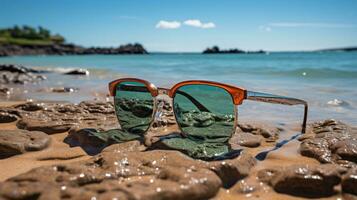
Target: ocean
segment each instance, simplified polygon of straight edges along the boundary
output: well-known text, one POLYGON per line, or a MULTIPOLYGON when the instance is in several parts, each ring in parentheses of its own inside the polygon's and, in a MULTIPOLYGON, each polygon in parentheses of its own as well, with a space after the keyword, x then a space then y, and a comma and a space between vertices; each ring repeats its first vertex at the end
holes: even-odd
MULTIPOLYGON (((309 114, 309 120, 319 120, 332 118, 357 125, 357 52, 274 52, 267 54, 214 54, 210 55, 195 53, 154 53, 147 55, 95 55, 51 56, 28 56, 0 57, 0 63, 21 64, 38 68, 62 71, 71 68, 85 68, 90 70, 91 76, 84 78, 65 78, 49 74, 48 81, 54 86, 68 86, 77 87, 88 91, 88 93, 79 95, 47 96, 51 100, 67 100, 77 102, 90 98, 96 93, 107 93, 107 83, 114 79, 122 77, 136 77, 145 79, 159 86, 168 87, 180 81, 195 79, 216 81, 231 84, 255 91, 277 94, 303 99, 308 101, 310 109, 309 114)), ((299 106, 288 106, 246 101, 239 109, 239 118, 243 120, 255 120, 272 121, 279 123, 299 122, 302 120, 303 108, 299 106)), ((41 99, 34 93, 33 99, 41 99)))

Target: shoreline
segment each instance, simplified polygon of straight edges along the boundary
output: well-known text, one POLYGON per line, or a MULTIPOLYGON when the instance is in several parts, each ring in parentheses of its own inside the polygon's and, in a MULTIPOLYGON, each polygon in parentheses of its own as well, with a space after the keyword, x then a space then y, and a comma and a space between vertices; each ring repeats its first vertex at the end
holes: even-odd
MULTIPOLYGON (((33 101, 44 99, 52 101, 67 101, 75 103, 90 99, 96 99, 105 100, 107 97, 107 84, 112 80, 124 77, 131 77, 134 72, 138 77, 153 82, 156 86, 163 87, 170 87, 175 83, 189 79, 197 79, 210 80, 240 86, 252 90, 295 97, 297 93, 301 98, 308 101, 312 112, 309 113, 309 119, 315 121, 330 118, 341 120, 354 125, 357 124, 352 110, 357 109, 354 91, 350 86, 355 82, 353 79, 354 73, 347 73, 337 70, 328 71, 329 74, 351 74, 343 79, 346 85, 351 85, 348 87, 341 85, 339 79, 325 83, 326 78, 318 79, 324 83, 310 85, 316 78, 301 78, 302 84, 297 86, 293 78, 284 84, 274 81, 277 75, 273 75, 274 80, 264 84, 256 80, 259 76, 248 80, 237 78, 238 84, 230 78, 221 80, 210 76, 203 78, 187 75, 185 79, 178 75, 173 74, 169 76, 165 76, 159 72, 152 75, 151 71, 156 69, 149 67, 141 67, 137 69, 129 64, 124 70, 107 67, 102 64, 97 67, 92 66, 88 66, 89 76, 68 76, 63 74, 69 71, 78 69, 87 66, 83 64, 64 65, 45 65, 32 64, 33 68, 40 71, 47 71, 47 73, 40 73, 39 75, 45 76, 46 80, 36 82, 35 84, 10 84, 4 85, 0 83, 0 88, 4 86, 11 95, 6 95, 6 91, 2 94, 0 93, 0 100, 35 100, 33 101)), ((260 115, 259 120, 272 119, 278 123, 282 119, 286 120, 291 119, 282 123, 288 123, 296 121, 301 117, 298 113, 299 108, 264 105, 247 101, 247 103, 239 107, 242 118, 253 119, 260 115), (292 110, 290 115, 282 115, 288 110, 292 110), (274 111, 274 115, 269 114, 272 108, 274 111)), ((295 70, 284 73, 292 75, 306 69, 295 70)), ((312 70, 311 73, 318 73, 320 72, 312 70)), ((77 60, 76 56, 69 60, 77 60)), ((29 61, 20 61, 24 64, 29 61)), ((100 58, 101 62, 106 59, 100 58)), ((217 77, 223 77, 226 75, 222 75, 217 77)), ((113 56, 113 62, 116 62, 113 56)))
MULTIPOLYGON (((221 161, 211 161, 207 163, 210 165, 220 165, 223 163, 238 162, 238 163, 228 165, 232 167, 236 166, 240 170, 245 169, 246 166, 252 165, 247 172, 240 171, 240 173, 248 173, 241 178, 237 180, 227 188, 221 187, 218 192, 214 195, 213 199, 259 198, 290 199, 301 199, 302 197, 286 194, 289 190, 278 192, 274 190, 270 185, 262 180, 262 172, 272 169, 281 168, 285 170, 292 167, 310 166, 306 169, 312 170, 316 167, 328 167, 328 170, 336 170, 338 166, 322 164, 316 159, 304 156, 300 154, 301 144, 302 138, 310 138, 313 134, 313 127, 311 123, 306 134, 292 140, 273 151, 269 152, 266 158, 261 161, 257 160, 250 164, 245 159, 251 160, 250 156, 256 155, 260 152, 273 149, 277 142, 286 140, 295 135, 301 127, 283 125, 279 127, 273 126, 259 122, 250 122, 245 125, 241 124, 236 133, 230 140, 233 149, 240 149, 243 147, 244 151, 241 155, 235 158, 221 161), (264 130, 272 136, 267 138, 249 131, 248 127, 261 127, 257 130, 264 130), (238 165, 240 159, 244 162, 238 165), (277 138, 273 139, 275 133, 277 138), (261 142, 256 146, 257 141, 261 142)), ((161 150, 163 145, 155 145, 150 149, 135 141, 113 144, 106 147, 93 155, 88 155, 85 149, 92 145, 96 145, 95 139, 85 139, 86 135, 76 137, 81 137, 79 146, 71 146, 66 143, 66 138, 80 133, 80 131, 74 131, 62 131, 49 135, 52 140, 49 146, 43 150, 25 153, 2 159, 0 159, 0 163, 6 173, 0 173, 0 189, 1 187, 1 181, 10 182, 14 177, 20 179, 21 176, 37 172, 25 173, 30 170, 35 170, 40 167, 45 169, 48 166, 77 165, 74 163, 82 163, 106 153, 122 155, 122 152, 129 152, 124 154, 129 159, 133 159, 131 155, 144 153, 156 157, 162 158, 162 153, 168 153, 176 159, 183 159, 180 165, 184 166, 193 164, 191 159, 184 154, 176 155, 177 150, 161 150), (128 150, 128 145, 132 147, 128 150)), ((175 124, 167 124, 150 131, 149 135, 161 135, 176 130, 175 124)), ((335 194, 324 197, 326 199, 346 198, 351 194, 341 193, 341 186, 334 188, 335 194)), ((18 130, 16 125, 22 117, 14 122, 0 124, 1 129, 14 130, 18 130)), ((24 105, 23 102, 14 102, 14 104, 4 103, 0 104, 0 108, 9 107, 11 111, 16 104, 24 105)), ((40 104, 45 108, 53 103, 40 104)), ((223 175, 222 180, 227 181, 233 178, 227 179, 223 175)), ((44 111, 29 111, 35 113, 44 111)), ((89 125, 79 125, 84 128, 89 125)), ((286 179, 290 176, 287 172, 286 179)), ((53 122, 48 121, 49 125, 53 122)), ((48 126, 44 123, 43 127, 48 126)), ((45 190, 41 193, 45 194, 45 190)), ((103 113, 108 112, 103 110, 103 113)))
MULTIPOLYGON (((179 130, 174 120, 170 100, 162 99, 168 106, 163 115, 145 135, 126 134, 118 129, 119 125, 115 116, 113 103, 105 92, 98 93, 82 88, 98 82, 93 82, 93 77, 82 71, 70 72, 78 75, 68 75, 61 73, 47 73, 27 72, 26 69, 11 68, 12 72, 6 72, 7 80, 13 83, 4 85, 13 87, 7 100, 0 103, 0 164, 3 170, 0 174, 0 198, 12 198, 16 191, 27 191, 20 194, 25 199, 30 193, 51 199, 68 197, 73 199, 94 196, 99 198, 118 197, 126 198, 132 195, 136 195, 141 198, 185 199, 189 196, 194 196, 198 199, 235 199, 239 198, 288 199, 322 198, 326 199, 347 198, 356 198, 357 192, 353 188, 357 175, 356 151, 357 129, 335 120, 315 121, 310 120, 307 133, 303 135, 299 134, 300 127, 294 118, 290 124, 271 116, 264 122, 252 115, 239 120, 238 128, 226 144, 199 142, 183 138, 177 134, 179 130), (79 90, 66 90, 63 84, 68 80, 76 81, 79 90), (57 86, 46 85, 56 80, 61 80, 57 86), (70 98, 74 98, 78 101, 71 104, 70 98), (31 95, 38 97, 34 100, 28 99, 31 95), (18 91, 19 99, 11 99, 16 96, 18 91), (44 74, 47 79, 39 79, 44 74), (118 194, 118 190, 128 192, 118 194), (38 90, 46 87, 50 90, 38 90), (23 86, 22 81, 28 82, 23 86), (60 192, 50 192, 56 190, 60 192)), ((289 109, 289 112, 299 112, 299 110, 289 109)))

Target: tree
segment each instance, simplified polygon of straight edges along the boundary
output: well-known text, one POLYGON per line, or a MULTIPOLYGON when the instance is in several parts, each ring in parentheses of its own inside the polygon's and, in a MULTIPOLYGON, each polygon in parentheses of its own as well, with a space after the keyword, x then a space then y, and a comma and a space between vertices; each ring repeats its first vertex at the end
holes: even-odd
POLYGON ((38 28, 38 35, 43 39, 49 39, 51 35, 49 30, 46 29, 40 26, 38 28))

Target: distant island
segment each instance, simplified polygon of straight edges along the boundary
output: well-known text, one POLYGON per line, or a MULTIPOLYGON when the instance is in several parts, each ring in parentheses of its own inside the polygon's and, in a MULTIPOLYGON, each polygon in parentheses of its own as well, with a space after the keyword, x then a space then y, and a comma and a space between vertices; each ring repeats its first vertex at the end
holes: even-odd
POLYGON ((254 51, 246 51, 238 49, 237 48, 233 49, 222 50, 217 46, 213 46, 212 48, 208 48, 203 51, 202 53, 205 54, 257 54, 266 53, 266 52, 262 50, 254 51))
POLYGON ((318 52, 346 52, 357 51, 357 46, 355 47, 350 47, 334 48, 325 49, 315 50, 318 52))
POLYGON ((59 34, 52 34, 48 29, 41 27, 35 28, 28 26, 15 26, 11 28, 0 29, 0 56, 28 55, 75 55, 98 54, 149 54, 142 45, 137 43, 133 44, 128 44, 119 46, 115 48, 109 47, 91 47, 87 48, 75 44, 67 43, 64 37, 59 34))

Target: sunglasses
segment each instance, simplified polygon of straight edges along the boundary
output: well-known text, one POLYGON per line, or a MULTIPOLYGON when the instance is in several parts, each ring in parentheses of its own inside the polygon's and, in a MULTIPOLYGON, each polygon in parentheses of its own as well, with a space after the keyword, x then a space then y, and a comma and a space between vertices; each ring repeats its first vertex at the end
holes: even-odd
POLYGON ((153 84, 145 80, 134 78, 124 78, 115 80, 109 83, 109 87, 110 95, 114 97, 114 102, 116 114, 122 130, 132 133, 139 134, 145 134, 156 118, 161 116, 165 105, 162 101, 160 102, 155 98, 159 95, 168 95, 173 101, 173 110, 175 118, 183 136, 209 140, 225 140, 234 134, 237 126, 238 118, 238 111, 237 106, 242 104, 245 100, 249 100, 276 104, 291 105, 304 105, 304 114, 301 132, 305 134, 308 108, 308 105, 306 101, 299 99, 276 95, 264 93, 249 91, 243 88, 216 82, 199 80, 184 81, 176 84, 171 89, 163 88, 158 88, 153 84))

